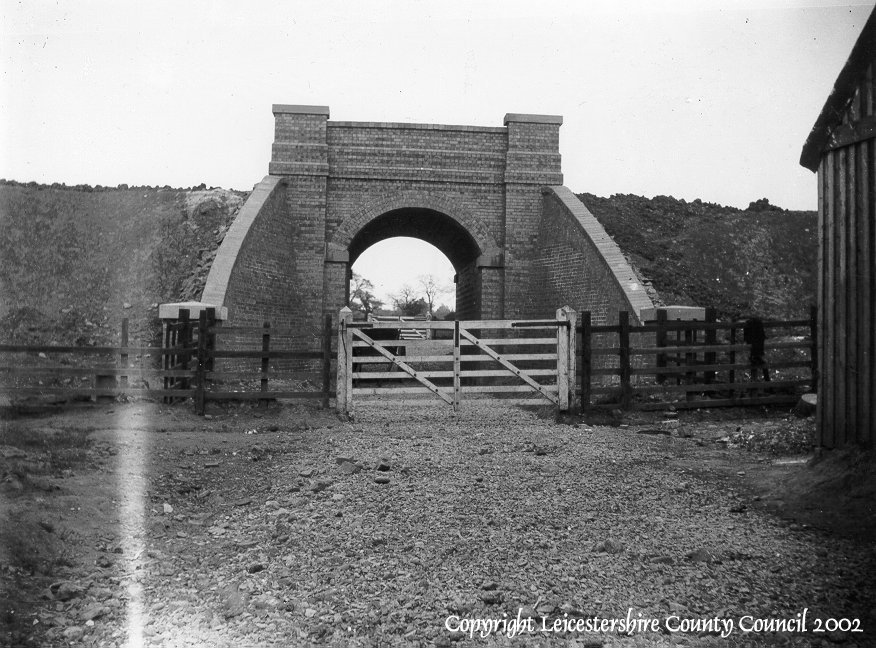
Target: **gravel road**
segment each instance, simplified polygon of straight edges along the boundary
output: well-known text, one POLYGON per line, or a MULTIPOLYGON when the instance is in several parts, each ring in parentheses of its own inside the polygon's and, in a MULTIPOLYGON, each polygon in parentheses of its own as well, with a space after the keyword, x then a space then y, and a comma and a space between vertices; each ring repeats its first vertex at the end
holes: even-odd
POLYGON ((608 427, 558 423, 529 411, 486 404, 467 404, 458 415, 441 405, 360 404, 349 423, 287 407, 255 416, 220 413, 207 420, 165 413, 145 404, 121 405, 97 436, 118 448, 103 473, 120 479, 101 548, 76 559, 32 611, 43 645, 138 646, 572 646, 869 646, 876 635, 876 548, 774 517, 733 480, 765 460, 757 455, 719 447, 701 435, 645 434, 638 426, 608 427))

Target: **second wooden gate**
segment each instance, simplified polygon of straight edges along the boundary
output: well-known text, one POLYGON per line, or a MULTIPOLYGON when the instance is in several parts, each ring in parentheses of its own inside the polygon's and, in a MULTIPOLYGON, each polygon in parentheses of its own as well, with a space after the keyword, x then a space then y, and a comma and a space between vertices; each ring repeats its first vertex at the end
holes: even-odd
POLYGON ((559 309, 554 320, 486 320, 394 322, 353 322, 351 310, 344 308, 340 313, 338 346, 337 401, 339 411, 348 413, 354 402, 377 398, 390 398, 394 400, 437 399, 457 410, 463 400, 494 398, 510 404, 552 404, 562 411, 570 409, 570 390, 574 389, 575 346, 575 312, 568 308, 559 309), (420 335, 402 335, 402 329, 408 334, 414 326, 420 335))

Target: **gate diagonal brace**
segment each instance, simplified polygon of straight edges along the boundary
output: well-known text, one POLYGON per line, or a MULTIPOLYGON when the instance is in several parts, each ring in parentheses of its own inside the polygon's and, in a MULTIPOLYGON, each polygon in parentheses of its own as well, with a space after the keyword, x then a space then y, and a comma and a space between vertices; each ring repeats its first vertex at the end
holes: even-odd
POLYGON ((438 396, 448 404, 453 404, 452 398, 443 392, 433 383, 423 376, 419 376, 415 370, 407 364, 378 344, 360 329, 352 328, 352 331, 355 336, 362 340, 413 378, 421 383, 427 388, 438 396))
POLYGON ((543 387, 529 376, 488 346, 484 344, 478 339, 464 329, 460 328, 460 334, 503 366, 518 377, 543 396, 556 405, 559 405, 559 396, 555 396, 543 389, 543 387))

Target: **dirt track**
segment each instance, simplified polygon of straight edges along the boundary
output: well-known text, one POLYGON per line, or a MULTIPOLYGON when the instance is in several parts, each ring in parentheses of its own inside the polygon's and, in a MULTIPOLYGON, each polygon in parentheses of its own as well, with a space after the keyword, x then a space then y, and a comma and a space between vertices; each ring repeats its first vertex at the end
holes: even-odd
POLYGON ((715 443, 740 421, 684 421, 674 435, 652 434, 655 425, 633 420, 622 427, 559 424, 522 410, 472 405, 456 416, 443 407, 360 406, 354 422, 341 422, 329 414, 297 407, 217 410, 205 421, 185 408, 140 404, 118 404, 2 423, 4 509, 2 513, 3 645, 174 646, 355 645, 506 645, 651 646, 873 645, 876 628, 876 550, 871 538, 845 539, 808 525, 819 518, 810 510, 803 525, 770 513, 784 501, 775 480, 794 480, 806 467, 798 462, 776 466, 769 458, 715 443), (45 448, 21 440, 77 430, 87 436, 88 450, 38 475, 45 448), (631 635, 615 632, 542 632, 571 619, 624 618, 629 614, 643 624, 631 635), (482 619, 505 619, 532 619, 513 640, 501 632, 472 640, 449 630, 482 619), (744 632, 740 626, 794 619, 806 609, 806 632, 744 632), (858 620, 864 632, 814 632, 828 618, 858 620), (717 632, 733 623, 729 637, 680 629, 685 624, 705 624, 717 632))

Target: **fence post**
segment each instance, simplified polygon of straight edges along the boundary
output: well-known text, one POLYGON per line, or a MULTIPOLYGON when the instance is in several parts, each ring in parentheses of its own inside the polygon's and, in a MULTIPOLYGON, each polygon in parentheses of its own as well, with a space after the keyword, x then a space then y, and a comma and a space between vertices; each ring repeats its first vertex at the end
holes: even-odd
POLYGON ((582 333, 581 354, 582 359, 581 370, 581 406, 584 411, 590 409, 591 385, 592 357, 592 319, 590 311, 584 311, 581 315, 581 329, 582 333))
POLYGON ((205 349, 207 350, 205 369, 207 373, 214 371, 214 358, 213 353, 216 347, 216 334, 214 328, 216 325, 216 312, 214 307, 207 307, 206 312, 207 337, 205 349))
POLYGON ((346 306, 339 311, 338 334, 338 355, 336 377, 337 384, 336 391, 336 407, 339 413, 343 415, 349 414, 352 397, 352 361, 353 357, 352 332, 347 325, 352 322, 352 311, 346 306))
POLYGON ((196 414, 201 415, 205 415, 205 374, 207 355, 207 314, 206 310, 200 310, 198 322, 197 359, 194 400, 196 414))
MULTIPOLYGON (((270 323, 265 321, 263 325, 262 344, 262 349, 263 355, 261 359, 261 368, 260 391, 265 394, 268 390, 268 384, 269 358, 267 354, 270 350, 270 323)), ((266 407, 269 400, 262 398, 259 403, 260 407, 266 407)))
MULTIPOLYGON (((707 307, 705 310, 705 320, 707 327, 705 331, 705 345, 717 345, 717 331, 715 327, 717 320, 717 310, 713 307, 707 307)), ((704 363, 707 365, 714 365, 717 360, 717 353, 713 351, 704 352, 704 363)), ((714 382, 716 375, 716 371, 706 371, 704 374, 704 380, 706 384, 710 384, 714 382)))
POLYGON ((127 351, 127 347, 129 346, 129 322, 128 318, 123 318, 121 330, 121 343, 122 351, 120 357, 120 364, 125 373, 120 376, 120 386, 122 390, 126 390, 128 386, 128 378, 127 373, 129 358, 127 351))
POLYGON ((461 398, 461 363, 460 340, 460 324, 458 319, 454 319, 453 362, 453 410, 458 412, 461 398))
POLYGON ((621 409, 629 409, 631 402, 631 383, 630 346, 630 332, 629 311, 619 311, 619 348, 621 395, 621 409))
MULTIPOLYGON (((657 347, 665 347, 667 344, 667 332, 666 328, 667 318, 667 311, 661 308, 656 310, 656 315, 657 329, 655 342, 657 347)), ((657 353, 656 365, 659 369, 667 366, 666 353, 657 353)), ((666 375, 662 373, 657 373, 656 378, 657 383, 661 384, 666 380, 666 375)))
MULTIPOLYGON (((736 353, 735 349, 736 339, 736 330, 735 323, 731 321, 731 324, 729 330, 729 344, 732 350, 728 352, 729 362, 731 366, 736 365, 736 353)), ((736 373, 735 369, 731 369, 728 376, 728 380, 731 385, 734 385, 736 380, 736 373)), ((735 399, 736 395, 736 391, 735 387, 730 387, 730 393, 731 399, 735 399)))
MULTIPOLYGON (((191 343, 191 334, 190 311, 187 309, 180 309, 178 317, 180 321, 181 328, 177 335, 175 347, 181 347, 177 349, 178 354, 174 358, 174 368, 183 370, 187 372, 190 367, 190 353, 188 349, 191 343)), ((175 383, 177 388, 184 389, 188 389, 190 385, 189 379, 184 376, 179 379, 179 383, 175 383)))
POLYGON ((322 361, 322 370, 323 374, 322 389, 322 408, 326 410, 329 406, 331 363, 331 348, 332 326, 332 315, 329 313, 325 315, 322 342, 322 350, 323 354, 322 361))
POLYGON ((817 323, 818 319, 818 306, 813 304, 810 308, 810 321, 809 325, 810 329, 811 347, 810 356, 811 354, 811 391, 817 393, 819 373, 819 368, 818 345, 817 341, 818 335, 817 323))

